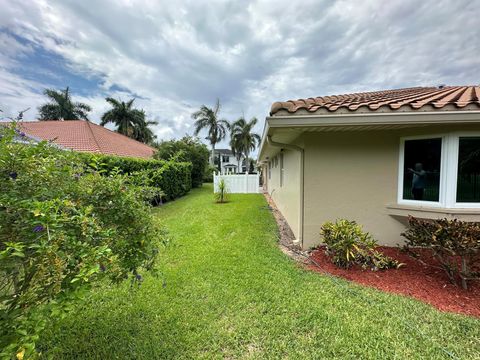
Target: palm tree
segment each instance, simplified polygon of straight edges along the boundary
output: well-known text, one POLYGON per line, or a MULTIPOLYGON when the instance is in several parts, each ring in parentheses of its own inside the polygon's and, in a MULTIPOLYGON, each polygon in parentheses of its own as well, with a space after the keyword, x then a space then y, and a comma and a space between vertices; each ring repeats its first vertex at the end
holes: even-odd
POLYGON ((143 120, 136 124, 135 123, 134 130, 134 136, 135 140, 151 145, 155 140, 157 137, 149 126, 152 125, 158 125, 158 121, 147 121, 143 119, 143 120))
POLYGON ((232 141, 242 152, 245 155, 246 173, 248 173, 249 157, 250 152, 255 150, 255 148, 261 143, 261 138, 258 134, 253 132, 253 127, 257 124, 258 120, 254 117, 248 123, 242 116, 231 125, 231 135, 232 141))
POLYGON ((88 121, 88 113, 92 110, 90 106, 86 104, 78 102, 73 102, 70 94, 69 87, 65 87, 67 88, 64 90, 57 91, 53 89, 45 89, 44 93, 51 101, 39 107, 38 110, 40 115, 39 120, 81 120, 83 119, 88 121))
POLYGON ((231 135, 230 143, 230 147, 234 156, 237 161, 237 173, 241 173, 241 165, 240 163, 243 153, 242 147, 238 137, 232 137, 231 135))
POLYGON ((218 116, 220 109, 220 102, 218 98, 215 106, 213 109, 203 105, 199 108, 201 109, 192 114, 192 118, 197 121, 194 122, 195 129, 194 133, 196 137, 203 129, 207 130, 208 134, 205 139, 209 141, 212 147, 212 152, 210 160, 210 166, 214 164, 215 149, 215 145, 225 138, 227 131, 230 127, 229 123, 223 119, 219 119, 218 116))
POLYGON ((108 123, 114 123, 117 127, 116 131, 121 134, 125 135, 132 138, 135 138, 135 127, 143 121, 145 123, 145 114, 143 110, 139 110, 132 107, 135 99, 134 98, 126 102, 107 97, 105 100, 113 107, 102 115, 100 125, 104 126, 108 123))

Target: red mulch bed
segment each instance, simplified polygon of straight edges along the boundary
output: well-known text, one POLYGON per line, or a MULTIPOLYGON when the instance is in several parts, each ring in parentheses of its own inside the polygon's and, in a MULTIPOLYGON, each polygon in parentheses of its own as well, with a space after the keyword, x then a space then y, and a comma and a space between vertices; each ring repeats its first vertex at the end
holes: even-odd
MULTIPOLYGON (((468 281, 469 290, 463 290, 461 286, 456 286, 451 283, 443 270, 433 267, 439 264, 427 253, 421 258, 425 265, 402 252, 397 248, 389 247, 379 247, 377 250, 407 265, 400 268, 374 272, 369 270, 364 270, 359 267, 355 267, 348 270, 337 268, 325 254, 323 248, 316 249, 310 254, 311 258, 320 264, 324 271, 357 283, 376 288, 388 292, 410 296, 430 304, 443 311, 466 314, 471 316, 480 317, 480 281, 468 281)), ((316 271, 323 272, 317 267, 310 264, 309 268, 316 271)))

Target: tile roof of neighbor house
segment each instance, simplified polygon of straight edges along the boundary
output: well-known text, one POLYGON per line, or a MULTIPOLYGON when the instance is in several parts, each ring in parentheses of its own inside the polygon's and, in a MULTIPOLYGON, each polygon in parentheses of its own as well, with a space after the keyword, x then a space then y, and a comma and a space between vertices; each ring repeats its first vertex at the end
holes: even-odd
POLYGON ((20 122, 19 126, 26 134, 32 137, 50 141, 62 147, 81 152, 88 152, 139 158, 149 158, 154 154, 155 150, 154 148, 98 125, 88 121, 78 120, 72 120, 68 121, 42 121, 20 122))
POLYGON ((313 114, 342 112, 407 111, 424 111, 445 110, 452 107, 457 110, 464 109, 467 107, 471 110, 472 106, 475 110, 480 110, 480 86, 440 86, 438 87, 419 87, 348 94, 318 97, 305 99, 291 100, 284 102, 276 102, 272 104, 270 115, 281 113, 293 114, 300 110, 313 114))

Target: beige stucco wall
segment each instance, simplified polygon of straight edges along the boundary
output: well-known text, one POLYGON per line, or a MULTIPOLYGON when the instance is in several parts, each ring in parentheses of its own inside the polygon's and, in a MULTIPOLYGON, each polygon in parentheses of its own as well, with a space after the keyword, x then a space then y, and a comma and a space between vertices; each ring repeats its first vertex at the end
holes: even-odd
POLYGON ((303 137, 305 152, 305 189, 304 248, 308 248, 320 242, 319 230, 322 223, 340 218, 356 220, 382 244, 395 245, 402 242, 400 234, 405 228, 405 217, 393 216, 387 208, 387 204, 395 204, 397 199, 398 169, 400 137, 427 134, 438 134, 455 130, 473 130, 480 131, 480 126, 426 127, 412 129, 373 131, 317 132, 305 133, 303 137))
POLYGON ((283 150, 284 162, 284 177, 283 186, 280 186, 280 147, 277 152, 269 158, 272 160, 276 155, 278 158, 278 166, 272 167, 270 178, 268 175, 268 166, 266 169, 267 177, 266 175, 267 182, 266 187, 268 192, 287 221, 293 232, 296 238, 298 238, 300 229, 299 217, 300 201, 300 152, 286 149, 283 150))

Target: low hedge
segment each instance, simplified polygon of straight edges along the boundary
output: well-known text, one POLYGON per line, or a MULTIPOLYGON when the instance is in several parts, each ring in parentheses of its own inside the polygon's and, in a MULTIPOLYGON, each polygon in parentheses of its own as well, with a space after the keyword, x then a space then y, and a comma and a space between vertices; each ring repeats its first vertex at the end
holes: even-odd
POLYGON ((82 153, 80 156, 84 163, 106 175, 118 172, 130 175, 132 183, 138 183, 142 182, 144 186, 150 186, 161 190, 164 194, 163 199, 169 201, 177 198, 186 194, 191 190, 192 186, 191 169, 193 165, 189 162, 184 162, 149 159, 127 158, 107 155, 103 155, 82 153))

